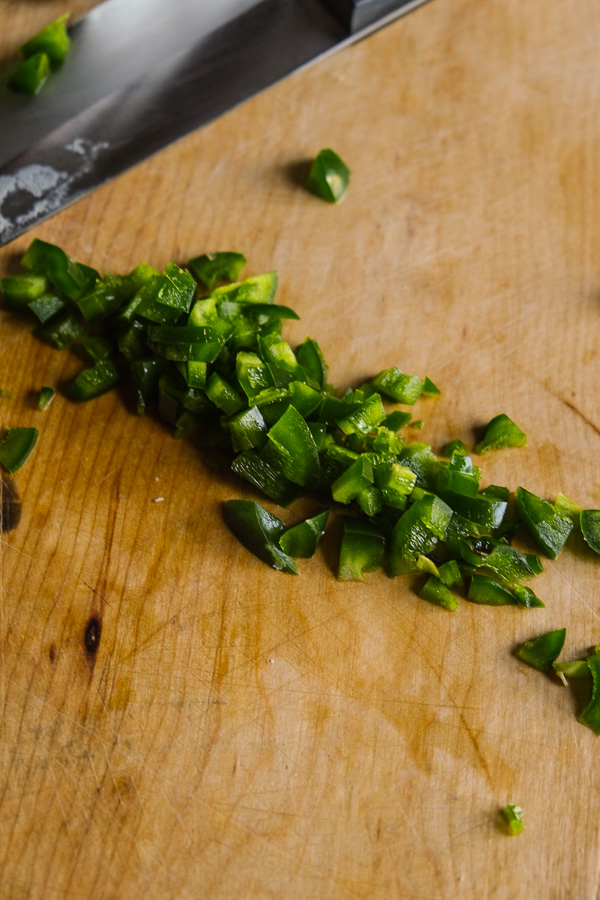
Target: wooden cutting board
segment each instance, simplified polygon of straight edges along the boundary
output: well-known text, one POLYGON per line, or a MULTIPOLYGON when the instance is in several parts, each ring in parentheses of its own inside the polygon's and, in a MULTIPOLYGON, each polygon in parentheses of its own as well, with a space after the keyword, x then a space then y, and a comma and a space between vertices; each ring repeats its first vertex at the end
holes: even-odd
MULTIPOLYGON (((480 608, 463 601, 453 615, 419 600, 413 581, 372 574, 364 584, 336 583, 334 534, 296 579, 270 570, 237 544, 222 523, 221 503, 251 493, 231 476, 210 471, 193 445, 174 440, 160 422, 134 416, 116 393, 77 407, 60 394, 45 414, 34 407, 40 385, 63 386, 81 363, 36 342, 24 321, 1 311, 0 385, 15 396, 0 399, 0 426, 35 425, 41 430, 36 454, 14 478, 22 504, 21 520, 1 541, 0 897, 4 898, 277 898, 443 900, 447 898, 596 898, 600 868, 599 741, 577 718, 582 697, 515 659, 515 647, 543 631, 567 626, 565 658, 576 659, 600 641, 600 561, 577 540, 534 583, 546 609, 480 608), (508 801, 523 805, 526 827, 518 839, 504 834, 497 813, 508 801)), ((560 491, 587 507, 600 507, 600 116, 600 5, 590 0, 571 5, 554 0, 436 0, 401 21, 274 88, 136 169, 7 247, 0 253, 0 274, 12 273, 33 235, 61 244, 73 258, 122 273, 144 259, 157 267, 214 249, 237 249, 248 256, 248 274, 279 270, 279 301, 295 308, 302 318, 285 329, 292 343, 314 336, 329 359, 331 380, 345 388, 390 365, 433 379, 443 394, 415 408, 425 425, 416 435, 437 449, 456 436, 473 446, 479 426, 504 411, 527 431, 528 448, 497 452, 482 459, 484 481, 525 487, 552 500, 560 491), (323 146, 333 146, 352 168, 352 184, 343 203, 332 208, 303 191, 296 173, 323 146)), ((56 0, 42 4, 3 3, 0 59, 6 63, 24 39, 64 9, 56 0)), ((72 3, 74 15, 94 4, 72 3)))

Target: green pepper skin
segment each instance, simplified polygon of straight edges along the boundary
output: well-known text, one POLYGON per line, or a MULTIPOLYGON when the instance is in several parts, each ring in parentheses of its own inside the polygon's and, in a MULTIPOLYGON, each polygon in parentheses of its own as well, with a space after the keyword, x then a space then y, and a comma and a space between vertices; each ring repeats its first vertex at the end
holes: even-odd
POLYGON ((33 427, 16 427, 8 429, 5 437, 0 444, 0 463, 11 475, 19 470, 25 463, 31 454, 37 442, 39 435, 38 429, 33 427))
POLYGON ((33 95, 38 94, 46 83, 50 74, 50 58, 44 53, 36 53, 23 61, 19 64, 10 77, 8 84, 11 89, 18 92, 33 95))
POLYGON ((84 402, 97 397, 115 387, 120 381, 122 377, 122 371, 116 360, 105 359, 96 361, 94 366, 80 372, 68 387, 68 398, 78 402, 84 402))
POLYGON ((525 433, 505 414, 499 414, 490 420, 487 426, 484 438, 476 447, 476 452, 481 455, 489 451, 509 447, 521 447, 526 446, 527 442, 525 433))
POLYGON ((22 55, 26 58, 44 52, 52 63, 60 63, 65 59, 70 47, 70 40, 66 26, 70 13, 62 15, 42 29, 20 47, 22 55))
POLYGON ((380 569, 383 565, 385 541, 383 533, 374 522, 360 518, 343 516, 343 532, 339 558, 338 581, 347 581, 364 582, 366 573, 380 569))
POLYGON ((350 179, 350 170, 334 150, 328 148, 320 150, 313 161, 306 182, 306 186, 309 191, 329 203, 337 203, 342 199, 348 187, 350 179))
POLYGON ((293 559, 284 552, 279 545, 279 538, 285 530, 285 524, 254 501, 242 500, 229 500, 224 503, 224 518, 228 527, 243 545, 261 560, 277 570, 297 575, 299 571, 293 559))
POLYGON ((443 584, 441 580, 434 575, 431 575, 424 584, 419 592, 419 596, 424 599, 449 611, 455 611, 458 605, 457 600, 447 586, 443 584))
POLYGON ((593 730, 596 735, 600 735, 600 653, 597 652, 586 659, 587 665, 592 677, 592 693, 589 702, 582 712, 579 717, 579 721, 593 730))
POLYGON ((493 579, 487 576, 477 573, 472 574, 467 595, 467 599, 472 602, 481 605, 496 606, 517 605, 517 601, 511 591, 501 585, 493 579))
POLYGON ((583 537, 586 542, 595 553, 600 554, 600 510, 594 509, 581 510, 580 517, 580 526, 583 537))
POLYGON ((43 386, 40 390, 39 398, 38 403, 38 407, 41 411, 45 411, 49 406, 53 400, 55 396, 55 392, 53 388, 48 386, 43 386))
POLYGON ((519 650, 517 655, 521 660, 539 671, 545 671, 549 670, 562 651, 564 645, 566 633, 566 628, 556 630, 545 633, 535 638, 525 642, 519 650))
POLYGON ((316 516, 306 519, 285 531, 279 538, 279 545, 286 554, 293 558, 312 558, 324 534, 330 510, 326 510, 316 516))
POLYGON ((221 251, 217 252, 202 254, 191 259, 188 264, 194 276, 206 286, 209 291, 213 290, 219 280, 225 280, 233 282, 237 280, 246 262, 245 256, 240 253, 228 251, 221 251))
POLYGON ((502 811, 505 820, 508 828, 509 834, 513 836, 517 836, 522 833, 524 827, 523 820, 523 811, 521 807, 509 803, 502 811))
POLYGON ((518 487, 516 493, 517 504, 525 526, 542 551, 551 559, 556 559, 562 550, 573 528, 573 522, 569 517, 561 515, 556 511, 553 505, 521 487, 518 487))

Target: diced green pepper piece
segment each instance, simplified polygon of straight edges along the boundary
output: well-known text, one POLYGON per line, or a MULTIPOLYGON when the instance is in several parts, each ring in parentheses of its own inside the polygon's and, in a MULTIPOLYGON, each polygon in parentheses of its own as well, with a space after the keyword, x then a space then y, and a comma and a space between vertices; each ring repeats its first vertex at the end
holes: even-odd
POLYGON ((520 659, 532 667, 540 671, 546 671, 551 668, 553 664, 562 651, 564 645, 566 633, 566 628, 562 628, 545 633, 533 639, 526 641, 519 650, 517 654, 520 659))
POLYGON ((152 350, 167 359, 184 362, 188 360, 193 360, 203 362, 214 362, 218 356, 226 340, 226 336, 218 329, 210 325, 197 326, 193 325, 151 325, 148 330, 147 340, 152 350))
POLYGON ((419 377, 402 373, 397 367, 393 367, 380 371, 372 381, 373 386, 381 393, 385 396, 400 403, 413 405, 422 393, 423 383, 419 377))
POLYGON ((460 453, 466 456, 469 455, 469 449, 463 441, 459 439, 453 439, 444 445, 442 449, 442 455, 446 457, 451 457, 456 452, 460 453))
POLYGON ((140 290, 139 295, 140 299, 136 307, 136 314, 160 325, 168 325, 174 323, 182 314, 190 311, 197 289, 196 283, 189 273, 171 261, 165 268, 162 274, 149 280, 140 290))
POLYGON ((451 559, 438 566, 439 577, 440 581, 448 588, 455 587, 462 587, 464 583, 463 577, 458 563, 455 559, 451 559))
POLYGON ((289 406, 283 414, 268 432, 268 441, 280 462, 283 470, 287 478, 294 483, 306 488, 315 488, 320 478, 320 465, 318 451, 313 437, 305 420, 293 406, 289 406))
POLYGON ((246 450, 257 449, 264 445, 267 437, 268 427, 259 408, 255 406, 239 412, 230 418, 228 423, 230 432, 231 440, 234 451, 241 452, 246 450))
POLYGON ((517 487, 516 497, 518 508, 526 528, 543 552, 551 559, 556 559, 562 550, 573 528, 573 522, 569 517, 559 514, 551 504, 521 487, 517 487))
POLYGON ((115 387, 121 379, 122 373, 120 366, 115 360, 109 359, 96 361, 94 366, 81 371, 71 383, 68 389, 68 395, 73 401, 83 402, 97 397, 115 387))
POLYGON ((330 510, 325 511, 313 517, 308 518, 286 530, 279 538, 279 544, 283 551, 292 558, 309 558, 313 556, 324 534, 330 510))
POLYGON ((441 390, 426 376, 423 382, 422 395, 425 397, 435 397, 441 395, 441 390))
POLYGON ((476 452, 481 455, 492 450, 509 447, 521 447, 526 446, 527 442, 526 436, 522 430, 505 414, 499 414, 490 420, 487 426, 483 440, 476 447, 476 452))
POLYGON ((521 807, 516 805, 509 804, 501 811, 506 821, 510 835, 517 836, 522 833, 524 827, 523 818, 523 811, 521 807))
POLYGON ((207 374, 208 364, 205 362, 194 360, 187 360, 185 363, 185 378, 188 386, 196 388, 205 388, 207 381, 207 374))
POLYGON ((321 404, 323 397, 322 393, 302 382, 294 380, 289 385, 289 392, 291 405, 295 407, 302 416, 306 419, 318 410, 321 404))
POLYGON ((525 585, 512 585, 512 592, 519 604, 527 608, 545 608, 545 604, 538 598, 530 587, 525 585))
POLYGON ((499 527, 502 523, 508 504, 504 501, 498 500, 480 494, 473 497, 447 490, 444 494, 444 499, 455 512, 465 519, 479 527, 490 531, 499 527))
POLYGON ((238 392, 223 378, 217 372, 213 372, 208 380, 206 387, 206 394, 213 403, 227 415, 232 415, 242 409, 244 403, 238 392))
POLYGON ((338 580, 364 582, 366 573, 379 569, 383 566, 384 550, 384 536, 382 532, 373 522, 359 518, 343 516, 343 531, 340 551, 338 573, 338 580))
POLYGON ((40 92, 47 80, 50 74, 50 60, 46 53, 36 53, 20 63, 13 72, 8 82, 9 87, 14 90, 23 93, 34 95, 40 92))
POLYGON ((583 538, 593 551, 600 555, 600 510, 591 509, 581 510, 580 517, 580 525, 583 538))
POLYGON ((8 429, 6 435, 0 444, 0 463, 11 475, 22 467, 29 457, 33 450, 37 442, 39 435, 38 429, 33 427, 14 427, 8 429))
POLYGON ((38 402, 38 406, 41 411, 45 411, 53 400, 55 396, 55 392, 53 388, 48 386, 43 386, 40 390, 39 398, 38 402))
POLYGON ((316 341, 306 336, 305 341, 296 348, 296 356, 299 362, 310 378, 314 380, 322 390, 327 382, 328 367, 321 349, 316 341))
POLYGON ((298 486, 287 479, 279 463, 267 458, 263 450, 260 455, 253 450, 247 450, 236 456, 231 465, 231 470, 249 482, 280 505, 285 506, 298 497, 300 492, 298 486))
POLYGON ((41 323, 45 323, 55 315, 67 307, 68 301, 57 293, 50 292, 46 292, 28 303, 28 307, 34 314, 41 323))
POLYGON ((574 521, 579 519, 582 509, 578 504, 568 498, 563 494, 559 492, 553 504, 555 509, 559 514, 567 516, 573 519, 574 521))
POLYGON ((263 361, 256 353, 248 351, 239 351, 236 357, 236 376, 239 383, 251 403, 264 390, 273 386, 273 381, 267 367, 263 361))
POLYGON ((404 509, 406 505, 406 499, 415 487, 416 481, 416 475, 412 469, 397 462, 391 462, 375 466, 375 482, 381 491, 387 504, 399 509, 404 509))
POLYGON ((592 677, 592 691, 590 699, 587 705, 579 716, 579 721, 593 730, 596 735, 600 735, 600 652, 596 652, 587 658, 586 662, 590 673, 592 677))
POLYGON ((417 570, 417 561, 419 556, 425 556, 433 551, 439 539, 444 539, 452 514, 450 508, 438 497, 432 494, 425 493, 402 514, 394 527, 390 538, 388 550, 388 569, 392 577, 417 570))
POLYGON ((494 606, 511 605, 516 605, 517 601, 512 592, 490 577, 477 573, 472 574, 467 595, 468 600, 477 604, 494 606))
POLYGON ((383 422, 386 417, 386 414, 381 397, 378 393, 374 393, 371 397, 359 404, 346 416, 336 421, 337 426, 347 435, 355 434, 364 435, 371 431, 383 422))
POLYGON ((35 328, 34 335, 41 340, 49 344, 56 349, 65 349, 71 346, 85 335, 85 330, 82 324, 70 310, 66 309, 35 328))
POLYGON ((222 286, 214 289, 211 295, 220 303, 224 301, 248 304, 269 304, 273 303, 278 283, 278 275, 276 271, 272 271, 251 277, 240 282, 222 286))
POLYGON ((398 431, 409 423, 411 419, 411 413, 409 412, 398 410, 394 410, 386 416, 386 418, 383 423, 386 428, 394 431, 398 431))
POLYGON ((557 662, 553 662, 553 668, 557 675, 578 679, 591 677, 591 673, 586 659, 582 660, 577 660, 560 663, 557 662))
POLYGON ((20 274, 18 275, 10 276, 0 279, 0 285, 4 298, 5 306, 10 309, 21 309, 37 299, 47 291, 47 279, 42 275, 32 275, 20 274))
POLYGON ((225 280, 235 282, 238 278, 246 262, 245 256, 240 253, 229 251, 220 251, 218 252, 202 254, 191 259, 188 264, 193 274, 211 291, 215 288, 218 280, 225 280))
POLYGON ((342 199, 348 187, 350 179, 350 170, 334 150, 326 148, 318 152, 312 163, 306 182, 307 189, 314 194, 327 202, 336 203, 342 199))
POLYGON ((331 487, 333 500, 340 503, 347 504, 358 497, 362 491, 373 485, 374 481, 374 476, 372 462, 368 455, 364 454, 357 457, 334 482, 331 487))
MULTIPOLYGON (((478 493, 481 476, 481 469, 473 464, 470 456, 464 454, 459 452, 454 452, 451 457, 444 474, 445 488, 456 493, 471 497, 475 497, 478 493)), ((445 470, 440 469, 440 474, 445 470)))
POLYGON ((293 559, 284 552, 279 545, 279 538, 285 530, 285 524, 254 501, 242 500, 229 500, 224 503, 224 518, 228 527, 243 545, 261 560, 277 570, 298 575, 299 571, 293 559))
POLYGON ((455 597, 445 584, 439 578, 431 574, 427 580, 421 588, 419 592, 420 597, 434 604, 442 607, 450 611, 456 610, 458 603, 455 597))
POLYGON ((97 271, 87 266, 72 261, 62 249, 56 245, 35 238, 22 258, 21 263, 24 268, 33 273, 44 275, 56 289, 70 300, 77 300, 83 293, 91 288, 99 276, 97 271))
POLYGON ((159 380, 166 370, 167 362, 159 357, 153 357, 148 359, 138 359, 133 361, 130 368, 135 402, 138 415, 144 415, 147 404, 157 399, 159 380))
POLYGON ((76 303, 87 323, 95 323, 116 312, 130 297, 130 286, 125 278, 110 273, 93 286, 92 290, 84 294, 76 303))
POLYGON ((70 13, 65 13, 39 31, 21 46, 20 51, 25 58, 29 58, 38 53, 45 53, 53 63, 59 63, 63 61, 69 51, 70 41, 66 26, 70 13))

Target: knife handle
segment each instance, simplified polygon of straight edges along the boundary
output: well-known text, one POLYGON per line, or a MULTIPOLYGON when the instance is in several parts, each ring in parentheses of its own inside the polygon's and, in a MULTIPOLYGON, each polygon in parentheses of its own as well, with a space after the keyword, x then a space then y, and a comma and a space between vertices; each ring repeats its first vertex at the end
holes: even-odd
POLYGON ((379 21, 395 14, 399 15, 421 4, 425 0, 321 0, 352 35, 360 31, 375 26, 379 21))

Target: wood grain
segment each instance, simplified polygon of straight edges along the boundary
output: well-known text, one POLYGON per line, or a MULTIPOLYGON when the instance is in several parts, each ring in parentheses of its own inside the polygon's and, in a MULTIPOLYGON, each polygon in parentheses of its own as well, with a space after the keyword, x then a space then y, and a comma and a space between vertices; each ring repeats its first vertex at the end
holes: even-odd
MULTIPOLYGON (((412 581, 373 574, 365 584, 338 584, 331 569, 336 537, 294 579, 269 570, 238 545, 222 524, 221 501, 250 494, 234 478, 209 471, 197 450, 149 418, 138 419, 116 393, 79 407, 59 395, 46 413, 36 411, 31 395, 43 384, 63 385, 79 363, 36 342, 23 322, 3 311, 0 381, 17 399, 0 398, 0 425, 35 424, 42 434, 34 458, 14 477, 22 502, 22 521, 1 540, 0 897, 5 898, 319 898, 437 900, 456 897, 594 900, 599 893, 600 845, 598 742, 576 719, 582 698, 514 659, 519 642, 552 628, 567 626, 565 657, 575 658, 600 641, 598 563, 577 541, 536 582, 546 610, 484 609, 463 602, 453 616, 418 599, 412 581), (521 838, 508 838, 498 826, 498 810, 509 801, 523 805, 527 825, 521 838)), ((247 253, 250 273, 278 269, 281 299, 302 316, 285 331, 293 342, 311 334, 323 347, 336 385, 354 384, 388 364, 431 377, 444 393, 415 410, 425 421, 421 437, 437 448, 454 436, 473 444, 477 428, 503 410, 528 433, 528 448, 491 454, 482 461, 485 480, 554 497, 560 491, 589 507, 600 506, 600 234, 599 3, 581 0, 575 10, 557 0, 437 0, 361 43, 284 82, 157 156, 1 251, 0 274, 11 271, 33 234, 63 245, 72 256, 104 270, 125 271, 143 259, 159 267, 206 250, 233 248, 247 253), (337 208, 321 203, 299 187, 294 173, 322 146, 333 146, 352 168, 351 189, 337 208)), ((3 3, 0 58, 9 59, 22 39, 63 10, 59 3, 3 3)))

